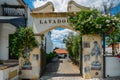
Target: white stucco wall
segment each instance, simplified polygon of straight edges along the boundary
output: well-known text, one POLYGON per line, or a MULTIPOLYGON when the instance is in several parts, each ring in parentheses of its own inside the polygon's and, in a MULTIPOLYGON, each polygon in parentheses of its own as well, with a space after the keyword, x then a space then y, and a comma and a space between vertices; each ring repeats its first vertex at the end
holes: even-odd
MULTIPOLYGON (((119 46, 118 48, 114 48, 114 51, 115 55, 120 54, 120 43, 118 44, 119 46)), ((112 47, 108 47, 107 46, 106 51, 108 55, 111 54, 112 54, 112 47)))
POLYGON ((27 22, 27 26, 29 27, 33 26, 33 21, 32 23, 33 20, 31 14, 30 16, 31 11, 29 7, 27 9, 27 19, 28 17, 27 22))
POLYGON ((46 53, 54 52, 53 51, 53 44, 51 39, 50 32, 49 32, 45 34, 46 40, 46 53))
POLYGON ((106 57, 106 75, 104 76, 108 77, 107 76, 111 77, 120 76, 120 58, 114 57, 106 57))
POLYGON ((9 34, 13 34, 16 30, 15 26, 12 25, 8 23, 0 23, 0 60, 8 60, 9 54, 9 48, 8 50, 9 42, 9 34))

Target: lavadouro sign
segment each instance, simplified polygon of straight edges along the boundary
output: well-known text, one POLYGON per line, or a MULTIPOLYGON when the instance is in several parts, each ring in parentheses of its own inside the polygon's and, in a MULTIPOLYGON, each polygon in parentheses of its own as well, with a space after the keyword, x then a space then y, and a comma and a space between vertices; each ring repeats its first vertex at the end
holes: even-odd
POLYGON ((68 19, 40 19, 40 24, 57 24, 64 23, 68 23, 68 19))

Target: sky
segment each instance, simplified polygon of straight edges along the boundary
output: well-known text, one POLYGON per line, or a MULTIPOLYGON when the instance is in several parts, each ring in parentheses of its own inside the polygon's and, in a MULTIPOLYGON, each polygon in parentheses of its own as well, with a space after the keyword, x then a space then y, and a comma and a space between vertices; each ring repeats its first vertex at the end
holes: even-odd
POLYGON ((69 33, 72 32, 76 34, 77 33, 73 31, 68 29, 60 28, 55 29, 51 30, 51 39, 53 42, 53 46, 54 44, 53 48, 58 47, 62 48, 66 48, 64 42, 63 44, 63 39, 68 36, 69 33))
MULTIPOLYGON (((55 12, 66 12, 67 10, 67 5, 70 0, 24 0, 28 5, 31 9, 33 9, 41 6, 50 1, 54 4, 55 12)), ((51 31, 52 34, 51 35, 51 40, 53 41, 54 47, 56 47, 65 48, 65 44, 62 43, 62 39, 67 36, 69 32, 73 32, 72 31, 68 29, 58 28, 51 31)), ((118 4, 120 1, 120 0, 74 0, 75 2, 83 6, 94 8, 94 7, 100 10, 103 10, 102 4, 103 2, 109 7, 111 1, 115 1, 113 2, 114 6, 118 4)))
MULTIPOLYGON (((65 12, 67 9, 67 3, 71 0, 24 0, 31 8, 31 9, 39 7, 50 1, 54 4, 55 10, 55 12, 60 12, 58 11, 63 12, 65 12)), ((113 2, 115 5, 119 3, 117 2, 120 2, 120 0, 74 0, 75 2, 81 5, 88 7, 96 7, 100 9, 102 9, 101 5, 102 5, 103 2, 107 4, 109 6, 111 1, 113 1, 113 2)))

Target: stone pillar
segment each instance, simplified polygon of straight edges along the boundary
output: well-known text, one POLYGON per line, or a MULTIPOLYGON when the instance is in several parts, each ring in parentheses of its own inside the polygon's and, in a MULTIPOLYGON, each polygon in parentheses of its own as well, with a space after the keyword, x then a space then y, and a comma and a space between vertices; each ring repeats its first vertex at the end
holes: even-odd
POLYGON ((102 49, 102 37, 98 35, 83 35, 82 40, 83 55, 83 63, 82 61, 83 67, 83 78, 87 79, 94 78, 102 78, 103 76, 103 64, 102 49))
MULTIPOLYGON (((22 68, 21 67, 21 72, 22 72, 20 76, 21 80, 22 79, 30 80, 28 79, 33 80, 39 80, 40 74, 40 48, 34 48, 30 53, 30 59, 31 67, 22 68)), ((23 67, 23 65, 21 66, 23 67)), ((24 60, 24 62, 25 62, 25 61, 24 60)))
POLYGON ((24 62, 25 62, 24 58, 23 60, 21 59, 19 60, 19 64, 21 67, 21 73, 20 77, 21 79, 30 80, 39 80, 40 76, 41 68, 41 50, 40 52, 41 44, 41 36, 39 35, 35 35, 35 38, 38 43, 39 46, 34 48, 31 52, 30 50, 30 55, 29 60, 31 64, 31 68, 22 68, 24 62))

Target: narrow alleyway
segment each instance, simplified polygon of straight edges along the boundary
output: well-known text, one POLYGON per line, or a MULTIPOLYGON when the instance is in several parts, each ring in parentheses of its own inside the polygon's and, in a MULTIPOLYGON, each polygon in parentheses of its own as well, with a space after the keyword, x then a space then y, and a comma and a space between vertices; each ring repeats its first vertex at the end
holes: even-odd
POLYGON ((55 59, 50 63, 47 65, 46 70, 44 74, 41 78, 40 80, 81 80, 80 72, 78 67, 72 64, 72 62, 70 62, 66 59, 56 59, 58 58, 55 59))

